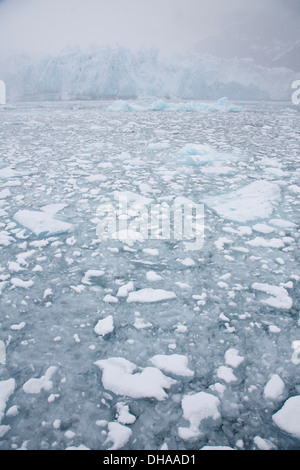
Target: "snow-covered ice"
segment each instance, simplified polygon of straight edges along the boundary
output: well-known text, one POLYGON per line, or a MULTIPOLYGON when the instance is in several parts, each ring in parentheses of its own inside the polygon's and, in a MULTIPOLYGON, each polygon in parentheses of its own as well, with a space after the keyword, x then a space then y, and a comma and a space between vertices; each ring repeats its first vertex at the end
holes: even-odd
POLYGON ((276 413, 272 417, 275 424, 281 429, 287 433, 299 439, 300 439, 300 396, 295 396, 290 398, 286 401, 281 409, 276 413))
POLYGON ((187 440, 194 439, 200 436, 205 430, 200 428, 206 426, 201 422, 211 421, 215 422, 221 420, 221 415, 219 410, 220 400, 214 395, 204 392, 200 392, 193 395, 188 395, 183 398, 182 402, 183 416, 190 423, 190 427, 178 427, 178 434, 182 439, 187 440))
POLYGON ((95 364, 103 371, 102 382, 105 388, 113 392, 118 395, 131 397, 134 398, 154 398, 158 400, 163 400, 167 398, 167 394, 164 390, 170 388, 176 381, 166 376, 159 370, 157 368, 151 367, 142 368, 140 372, 138 367, 133 363, 121 357, 119 358, 112 358, 105 360, 96 361, 95 364))
MULTIPOLYGON (((15 449, 178 450, 205 449, 296 449, 300 447, 299 422, 299 344, 300 340, 299 265, 299 109, 283 103, 194 102, 188 97, 178 100, 158 99, 153 91, 151 98, 135 101, 74 101, 43 103, 18 103, 13 107, 1 107, 0 122, 0 450, 15 449), (175 225, 174 218, 158 217, 159 209, 175 205, 194 207, 204 204, 204 241, 201 250, 188 250, 185 230, 180 237, 162 236, 162 221, 170 223, 171 233, 175 225), (114 233, 106 237, 98 230, 107 215, 107 208, 114 208, 117 221, 114 233), (157 216, 152 234, 141 229, 141 217, 153 210, 157 216), (238 112, 228 112, 231 106, 240 108, 238 112)), ((198 224, 189 213, 192 229, 198 224)))

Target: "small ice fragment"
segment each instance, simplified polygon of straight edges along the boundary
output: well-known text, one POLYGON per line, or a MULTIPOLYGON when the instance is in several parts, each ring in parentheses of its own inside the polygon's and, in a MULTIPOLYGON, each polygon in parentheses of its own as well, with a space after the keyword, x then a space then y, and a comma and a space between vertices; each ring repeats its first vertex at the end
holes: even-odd
POLYGON ((217 370, 217 376, 218 378, 223 380, 227 383, 229 383, 237 381, 237 377, 233 374, 233 372, 231 368, 226 366, 220 366, 217 370))
POLYGON ((43 390, 49 391, 52 387, 52 381, 50 380, 56 371, 58 367, 52 366, 47 369, 47 370, 45 374, 39 378, 33 378, 29 379, 25 384, 24 382, 23 388, 24 392, 30 394, 38 394, 43 390))
POLYGON ((264 397, 273 401, 277 401, 281 399, 285 389, 285 385, 279 375, 275 374, 274 374, 267 383, 264 388, 264 397))
POLYGON ((110 315, 105 318, 101 320, 100 319, 94 328, 94 331, 97 335, 102 336, 104 336, 110 333, 114 330, 113 320, 113 316, 111 315, 110 315))
POLYGON ((237 350, 234 348, 227 350, 225 354, 225 361, 226 365, 236 368, 243 362, 245 358, 242 356, 240 356, 238 350, 237 350))
POLYGON ((163 372, 181 376, 190 377, 194 377, 194 372, 188 368, 188 358, 183 355, 173 354, 175 355, 157 355, 153 356, 150 360, 153 365, 159 369, 163 370, 163 372))

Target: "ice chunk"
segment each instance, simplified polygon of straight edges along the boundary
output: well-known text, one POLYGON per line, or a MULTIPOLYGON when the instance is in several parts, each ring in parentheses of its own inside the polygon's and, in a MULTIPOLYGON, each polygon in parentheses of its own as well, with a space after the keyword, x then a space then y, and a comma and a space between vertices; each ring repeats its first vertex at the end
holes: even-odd
POLYGON ((262 300, 262 302, 273 307, 278 308, 287 309, 291 309, 293 305, 293 302, 285 288, 281 286, 280 287, 262 283, 255 283, 251 285, 253 289, 264 292, 272 296, 266 300, 262 300))
POLYGON ((52 383, 51 379, 58 367, 52 366, 47 369, 47 370, 45 374, 39 378, 32 378, 28 380, 28 381, 24 383, 23 388, 24 392, 30 394, 38 394, 43 390, 49 391, 52 387, 52 383))
POLYGON ((126 396, 134 398, 155 398, 160 401, 161 401, 168 397, 164 389, 169 389, 176 381, 164 375, 161 371, 156 368, 151 367, 147 367, 141 370, 141 372, 135 372, 138 368, 135 364, 121 357, 117 357, 104 360, 100 360, 94 363, 102 370, 102 381, 104 388, 111 391, 117 395, 126 396))
POLYGON ((163 279, 162 276, 158 275, 155 271, 148 271, 146 274, 146 279, 150 282, 154 282, 159 281, 163 279))
POLYGON ((102 336, 104 336, 110 333, 114 330, 113 320, 113 316, 111 315, 108 316, 102 320, 99 320, 95 327, 94 326, 94 331, 97 335, 102 336))
POLYGON ((253 440, 254 444, 256 445, 259 450, 265 450, 263 451, 271 450, 275 450, 276 448, 276 446, 268 440, 262 438, 258 436, 255 436, 253 440))
POLYGON ((264 397, 271 400, 275 401, 280 400, 285 389, 285 385, 284 383, 278 374, 274 374, 270 379, 265 386, 264 391, 264 397))
POLYGON ((52 216, 52 215, 45 212, 34 211, 24 210, 20 210, 14 215, 14 219, 21 225, 30 230, 37 236, 47 236, 56 235, 69 232, 73 230, 73 226, 70 224, 57 219, 52 216))
POLYGON ((257 219, 264 219, 271 216, 274 208, 281 199, 281 191, 279 185, 265 180, 259 180, 245 187, 229 193, 203 199, 204 203, 218 213, 223 218, 243 223, 257 219))
POLYGON ((229 383, 237 381, 237 377, 233 374, 233 372, 231 368, 226 366, 220 366, 217 371, 217 376, 218 378, 223 380, 227 383, 229 383))
POLYGON ((242 356, 240 356, 238 350, 234 349, 236 348, 232 348, 228 350, 227 350, 225 354, 225 361, 226 365, 236 368, 243 362, 245 358, 242 356))
POLYGON ((100 270, 88 270, 82 279, 82 284, 88 285, 92 285, 91 279, 93 278, 97 278, 102 277, 105 273, 104 271, 100 270))
POLYGON ((281 429, 287 433, 300 440, 300 395, 289 398, 287 401, 286 401, 281 409, 276 413, 272 417, 275 424, 281 429))
POLYGON ((6 404, 9 398, 13 393, 15 389, 15 381, 12 377, 11 379, 0 381, 0 424, 2 420, 4 415, 5 407, 6 409, 6 404))
POLYGON ((182 403, 183 414, 184 418, 190 422, 190 427, 178 427, 178 433, 181 438, 185 440, 196 438, 202 435, 203 431, 200 427, 203 421, 212 420, 215 422, 220 420, 221 416, 219 409, 220 401, 216 396, 203 392, 201 392, 194 395, 188 395, 183 398, 182 403))
POLYGON ((116 407, 117 411, 117 417, 116 415, 117 420, 119 423, 124 425, 128 424, 132 424, 136 421, 136 417, 129 412, 129 406, 122 402, 118 403, 117 403, 116 407))
POLYGON ((33 286, 34 284, 32 280, 26 281, 23 280, 18 278, 12 278, 11 281, 11 283, 13 286, 22 288, 27 289, 33 286))
POLYGON ((175 293, 171 291, 168 291, 160 289, 144 288, 145 289, 140 289, 140 290, 129 293, 127 300, 128 303, 136 302, 143 303, 151 303, 174 299, 177 297, 175 293))
POLYGON ((117 293, 117 297, 127 297, 129 293, 129 292, 133 291, 134 287, 134 285, 132 281, 131 281, 124 285, 119 288, 117 293))
POLYGON ((109 430, 107 438, 106 443, 111 442, 113 443, 113 446, 108 449, 110 450, 117 450, 123 447, 129 440, 132 434, 132 430, 123 425, 119 423, 115 422, 109 422, 108 425, 108 430, 109 430))
POLYGON ((194 372, 188 368, 188 358, 183 355, 173 354, 175 355, 157 355, 153 356, 150 360, 153 365, 159 369, 163 370, 164 372, 176 375, 188 377, 194 377, 194 372))

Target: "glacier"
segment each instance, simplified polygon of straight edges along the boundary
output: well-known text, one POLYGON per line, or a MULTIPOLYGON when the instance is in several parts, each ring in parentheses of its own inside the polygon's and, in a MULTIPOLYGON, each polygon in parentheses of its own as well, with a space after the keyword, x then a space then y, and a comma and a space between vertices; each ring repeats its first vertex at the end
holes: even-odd
MULTIPOLYGON (((127 100, 149 98, 153 97, 154 109, 159 110, 166 108, 178 110, 197 110, 197 104, 190 103, 182 105, 166 103, 170 99, 178 99, 187 101, 204 100, 217 100, 225 96, 230 100, 280 100, 291 101, 292 93, 292 83, 298 78, 295 72, 284 68, 265 68, 256 64, 250 59, 222 59, 207 55, 200 55, 194 52, 189 52, 162 57, 156 48, 144 49, 134 52, 123 47, 106 46, 99 48, 95 47, 84 51, 78 48, 68 49, 56 56, 30 55, 13 56, 0 63, 1 77, 7 84, 7 103, 22 101, 41 101, 45 107, 50 101, 61 100, 127 100)), ((113 110, 121 106, 122 110, 141 109, 137 104, 120 103, 111 105, 113 110)))
POLYGON ((299 241, 299 146, 300 112, 287 103, 243 102, 238 112, 214 111, 219 98, 203 104, 188 102, 184 111, 175 110, 185 100, 152 97, 136 100, 124 99, 126 109, 112 109, 118 101, 65 101, 17 102, 0 110, 0 450, 125 450, 190 451, 217 449, 253 450, 258 449, 299 449, 300 350, 299 241), (160 237, 160 219, 155 222, 156 237, 143 237, 138 221, 144 209, 174 206, 204 207, 204 238, 202 248, 188 249, 185 237, 160 237), (104 238, 98 229, 110 209, 118 218, 116 232, 104 238), (118 204, 126 200, 126 213, 118 204))

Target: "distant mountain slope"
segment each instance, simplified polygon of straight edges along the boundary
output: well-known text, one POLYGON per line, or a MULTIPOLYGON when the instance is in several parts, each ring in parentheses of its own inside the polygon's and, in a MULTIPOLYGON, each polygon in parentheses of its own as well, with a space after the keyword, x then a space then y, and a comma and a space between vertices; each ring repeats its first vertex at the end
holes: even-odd
POLYGON ((281 16, 277 9, 276 15, 273 11, 266 10, 247 17, 237 17, 235 21, 228 22, 224 20, 224 25, 218 35, 201 40, 194 48, 199 54, 210 54, 217 57, 228 58, 252 58, 256 64, 266 67, 286 67, 296 72, 300 72, 300 15, 294 13, 288 10, 281 16))

